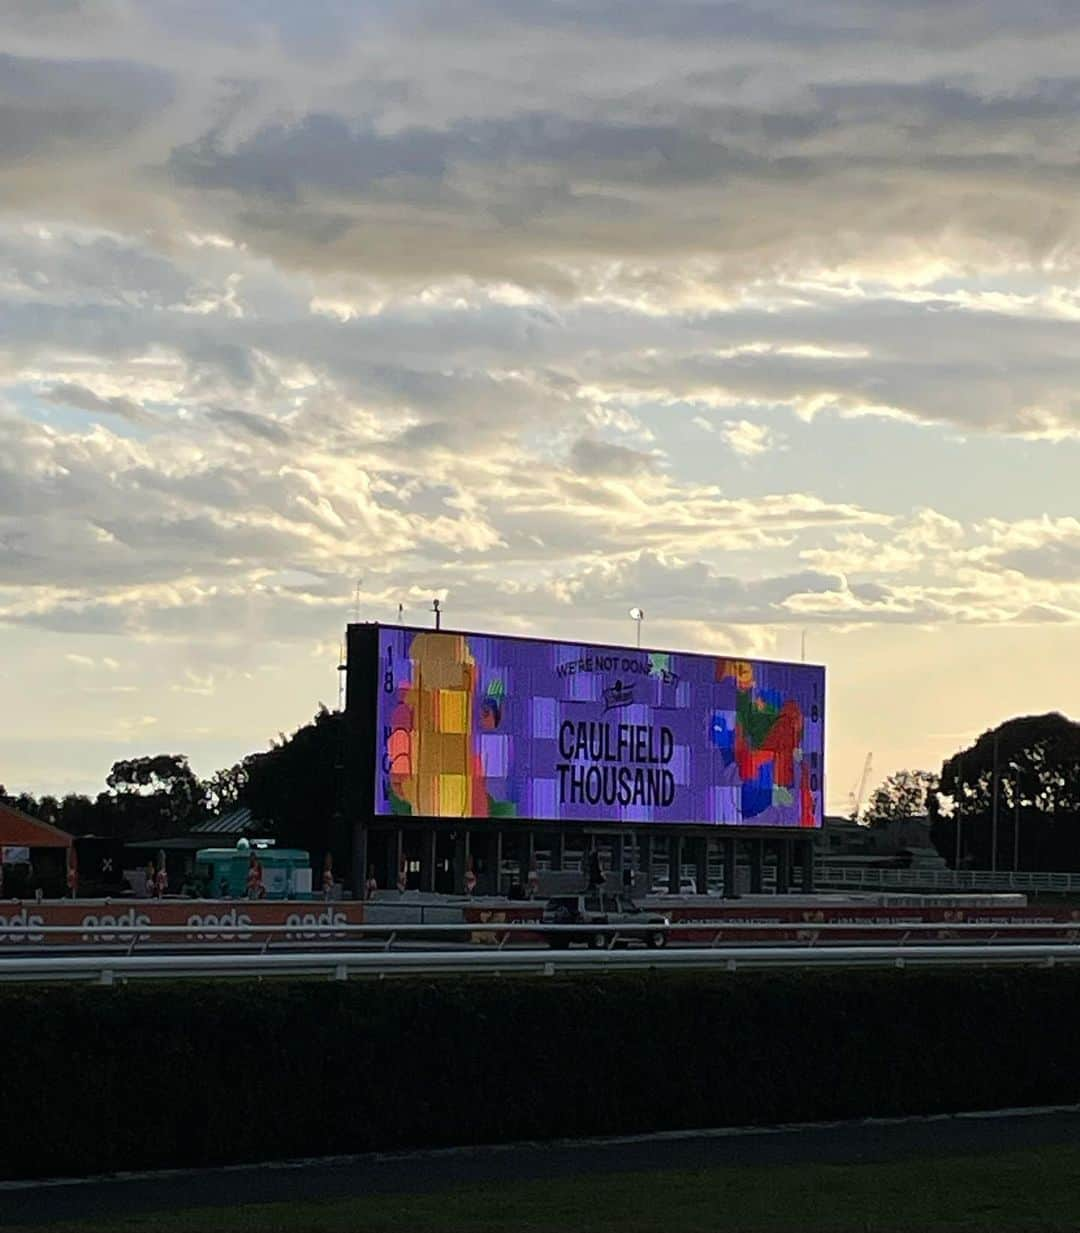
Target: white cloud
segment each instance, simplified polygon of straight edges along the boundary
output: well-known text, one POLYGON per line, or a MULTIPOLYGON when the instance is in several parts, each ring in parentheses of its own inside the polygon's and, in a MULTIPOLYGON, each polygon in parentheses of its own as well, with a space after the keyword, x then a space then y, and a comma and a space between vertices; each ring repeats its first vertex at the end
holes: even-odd
POLYGON ((755 423, 745 420, 733 420, 722 423, 720 432, 725 441, 734 452, 744 458, 751 459, 777 447, 777 439, 774 433, 765 425, 755 423))
POLYGON ((419 612, 435 593, 471 624, 558 634, 574 627, 618 638, 620 604, 641 603, 655 635, 697 647, 780 649, 794 629, 902 632, 1015 627, 1046 640, 1080 613, 1080 525, 1054 490, 1078 441, 1080 214, 1074 183, 1078 15, 1062 5, 909 6, 752 0, 740 6, 590 0, 575 7, 420 3, 408 6, 259 7, 17 4, 6 20, 0 108, 0 622, 34 654, 5 666, 5 686, 33 699, 86 680, 59 744, 79 730, 178 742, 205 729, 212 694, 216 740, 242 753, 253 720, 238 701, 256 678, 284 728, 305 718, 361 576, 364 615, 419 612), (151 717, 123 710, 157 661, 169 655, 151 717))

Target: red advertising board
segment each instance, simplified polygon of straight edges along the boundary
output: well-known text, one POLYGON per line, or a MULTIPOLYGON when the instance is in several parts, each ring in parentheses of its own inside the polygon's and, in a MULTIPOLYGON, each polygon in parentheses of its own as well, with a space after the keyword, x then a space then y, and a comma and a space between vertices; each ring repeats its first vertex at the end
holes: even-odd
MULTIPOLYGON (((61 901, 0 901, 0 949, 33 946, 121 946, 135 938, 140 944, 151 941, 150 933, 133 932, 153 926, 173 926, 178 932, 153 937, 155 944, 171 946, 253 944, 267 940, 262 927, 274 927, 273 945, 295 945, 318 941, 344 941, 351 936, 343 926, 365 924, 364 902, 179 900, 61 901)), ((914 924, 922 926, 917 935, 923 940, 946 940, 957 935, 957 925, 1008 926, 1011 938, 1046 936, 1046 926, 1075 923, 1076 931, 1054 930, 1054 936, 1067 941, 1080 934, 1080 909, 1007 906, 882 906, 870 904, 824 904, 820 906, 730 906, 719 903, 695 903, 651 904, 648 910, 662 912, 677 926, 670 939, 677 942, 773 943, 810 940, 820 926, 829 925, 820 935, 831 942, 893 940, 914 924), (940 925, 940 930, 926 930, 925 924, 940 925)), ((461 922, 478 926, 471 939, 480 943, 500 941, 499 924, 539 920, 541 904, 463 905, 461 922)), ((541 935, 522 932, 512 937, 515 944, 539 942, 541 935)), ((408 923, 387 926, 407 933, 408 923)))
MULTIPOLYGON (((1052 934, 1060 940, 1073 940, 1080 932, 1080 910, 1069 908, 1039 908, 1015 906, 884 906, 869 904, 824 904, 819 907, 795 906, 728 906, 721 903, 691 904, 667 904, 652 902, 647 910, 668 916, 675 927, 669 936, 672 942, 779 944, 812 940, 816 929, 826 924, 830 928, 820 931, 822 941, 839 942, 893 941, 913 925, 919 925, 918 938, 924 941, 943 941, 957 938, 959 925, 987 927, 1010 925, 1009 936, 1014 940, 1048 936, 1046 927, 1075 922, 1077 932, 1055 929, 1052 934), (927 930, 926 924, 940 924, 940 930, 927 930)), ((466 909, 466 920, 488 925, 490 929, 474 936, 474 941, 497 941, 497 924, 537 919, 540 913, 538 906, 510 905, 501 909, 479 908, 466 909)), ((515 941, 539 940, 540 934, 515 934, 515 941)))
POLYGON ((317 940, 344 939, 349 935, 339 927, 364 923, 364 903, 327 903, 312 901, 108 900, 104 901, 0 901, 0 946, 53 945, 66 946, 94 944, 115 945, 132 940, 150 941, 150 934, 132 934, 132 930, 150 926, 179 926, 184 931, 154 939, 162 944, 250 943, 264 940, 267 934, 254 931, 263 925, 281 928, 273 936, 274 942, 298 943, 317 940), (64 932, 50 933, 49 928, 61 928, 64 932))

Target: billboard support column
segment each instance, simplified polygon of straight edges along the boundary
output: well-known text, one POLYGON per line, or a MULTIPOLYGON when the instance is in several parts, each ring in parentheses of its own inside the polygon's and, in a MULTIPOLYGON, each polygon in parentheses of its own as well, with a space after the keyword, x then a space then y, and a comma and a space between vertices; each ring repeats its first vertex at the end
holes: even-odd
POLYGON ((669 843, 669 893, 678 894, 680 889, 681 874, 684 842, 681 836, 673 836, 669 843))
POLYGON ((564 863, 564 836, 562 831, 558 831, 552 834, 550 849, 550 867, 553 872, 562 872, 564 863))
POLYGON ((646 894, 651 893, 653 881, 653 846, 651 834, 638 836, 639 870, 644 876, 646 884, 646 894))
POLYGON ((752 894, 761 894, 763 885, 764 847, 764 840, 760 838, 754 838, 749 841, 750 853, 750 890, 752 894))
POLYGON ((694 841, 695 863, 695 877, 697 893, 703 895, 708 893, 708 838, 699 838, 694 841))
POLYGON ((725 898, 734 898, 738 896, 737 881, 736 842, 734 838, 725 837, 720 840, 723 860, 723 881, 725 898))
POLYGON ((812 838, 808 838, 801 845, 802 893, 810 894, 814 892, 814 842, 812 838))
POLYGON ((389 867, 386 883, 387 888, 392 888, 396 886, 404 857, 404 834, 402 829, 399 827, 394 830, 392 840, 388 845, 389 867))
POLYGON ((503 834, 501 830, 496 832, 494 840, 493 884, 491 892, 495 895, 501 894, 501 876, 503 856, 503 834))
POLYGON ((790 893, 791 885, 791 841, 787 839, 781 839, 777 845, 776 893, 782 895, 790 893))
POLYGON ((468 831, 458 831, 455 835, 453 849, 451 879, 452 894, 460 894, 464 889, 464 881, 467 868, 468 846, 468 831))
POLYGON ((356 820, 353 824, 352 845, 353 858, 352 863, 352 891, 354 899, 363 899, 365 895, 365 890, 368 866, 368 830, 366 825, 356 820))
POLYGON ((618 875, 620 881, 624 865, 624 836, 620 834, 612 837, 612 864, 611 873, 618 875))
POLYGON ((529 873, 533 867, 535 855, 535 835, 531 829, 523 836, 519 836, 519 877, 522 887, 528 886, 529 873))
POLYGON ((423 832, 421 838, 420 863, 420 891, 433 893, 435 888, 436 832, 434 828, 423 832))

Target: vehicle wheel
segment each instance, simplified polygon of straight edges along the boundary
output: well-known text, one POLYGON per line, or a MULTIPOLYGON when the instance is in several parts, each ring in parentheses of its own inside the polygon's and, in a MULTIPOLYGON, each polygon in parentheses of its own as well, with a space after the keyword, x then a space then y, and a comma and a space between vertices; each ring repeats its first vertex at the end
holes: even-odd
POLYGON ((666 932, 658 931, 649 935, 648 940, 648 947, 656 949, 663 948, 667 942, 666 932))
POLYGON ((594 949, 605 949, 608 944, 608 938, 606 934, 602 933, 592 934, 589 942, 594 949))

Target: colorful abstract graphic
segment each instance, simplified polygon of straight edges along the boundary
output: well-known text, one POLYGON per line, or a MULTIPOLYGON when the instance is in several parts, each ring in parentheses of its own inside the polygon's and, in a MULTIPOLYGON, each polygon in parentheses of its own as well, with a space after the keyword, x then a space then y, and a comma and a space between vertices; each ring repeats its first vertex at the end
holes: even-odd
POLYGON ((527 819, 804 827, 822 825, 824 734, 824 668, 812 666, 391 627, 379 628, 380 673, 375 809, 377 813, 450 818, 518 817, 527 819))

